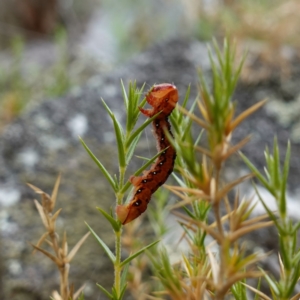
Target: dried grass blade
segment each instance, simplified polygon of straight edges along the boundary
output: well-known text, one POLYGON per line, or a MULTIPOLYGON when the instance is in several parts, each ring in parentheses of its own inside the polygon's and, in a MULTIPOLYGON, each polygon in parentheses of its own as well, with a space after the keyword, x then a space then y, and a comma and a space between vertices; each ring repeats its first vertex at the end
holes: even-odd
POLYGON ((43 191, 37 187, 29 183, 27 183, 28 186, 38 194, 44 194, 44 191, 43 191))
POLYGON ((212 153, 208 150, 200 146, 194 146, 194 149, 199 152, 211 158, 212 158, 212 153))
POLYGON ((62 210, 62 208, 58 209, 55 213, 56 214, 52 214, 54 215, 51 217, 51 222, 55 223, 56 220, 62 210))
POLYGON ((300 292, 298 293, 289 300, 299 300, 300 298, 300 292))
POLYGON ((252 106, 240 114, 236 119, 231 122, 230 127, 230 131, 232 131, 243 121, 249 116, 264 105, 267 101, 267 99, 265 99, 252 106))
POLYGON ((173 186, 170 186, 164 185, 165 188, 171 191, 172 191, 172 193, 176 195, 182 199, 183 200, 185 200, 188 196, 184 194, 183 194, 178 191, 172 189, 173 186))
POLYGON ((41 204, 35 199, 34 198, 34 202, 36 207, 38 211, 42 221, 46 229, 50 228, 49 227, 48 218, 45 214, 44 210, 41 204))
POLYGON ((177 107, 179 110, 181 112, 187 116, 198 124, 202 127, 207 130, 208 129, 208 125, 202 120, 196 116, 196 115, 190 112, 184 108, 178 105, 177 107))
POLYGON ((33 244, 31 244, 35 249, 41 252, 46 256, 52 260, 56 265, 60 267, 61 265, 61 263, 59 259, 47 251, 33 244))
POLYGON ((250 135, 248 136, 235 145, 231 147, 223 157, 224 161, 225 160, 230 156, 236 152, 240 149, 246 144, 250 141, 251 137, 250 135))
POLYGON ((252 224, 257 223, 267 218, 269 218, 268 214, 263 214, 263 215, 252 218, 253 219, 246 220, 242 222, 242 226, 248 226, 252 224))
POLYGON ((199 199, 198 198, 186 196, 186 197, 181 199, 183 200, 175 204, 168 207, 170 209, 168 210, 173 210, 187 205, 191 204, 195 201, 199 199))
POLYGON ((203 197, 207 196, 206 197, 206 198, 208 197, 204 192, 198 189, 185 187, 178 186, 174 186, 164 185, 164 187, 165 187, 171 191, 176 190, 176 191, 180 191, 192 194, 196 196, 203 197))
POLYGON ((243 236, 252 231, 266 227, 268 227, 274 225, 273 221, 268 221, 270 222, 263 222, 247 226, 240 229, 231 234, 230 234, 229 238, 231 242, 233 242, 240 238, 242 236, 243 236))
POLYGON ((52 296, 53 300, 63 300, 63 298, 59 295, 58 290, 57 292, 56 290, 52 292, 52 296))
POLYGON ((230 276, 227 281, 222 287, 221 294, 223 291, 224 295, 230 288, 233 284, 244 279, 245 278, 254 278, 261 277, 261 272, 249 271, 251 272, 244 272, 235 274, 230 276))
POLYGON ((186 216, 175 211, 174 210, 173 214, 178 216, 185 220, 186 221, 194 224, 199 226, 204 230, 216 240, 220 243, 222 239, 221 235, 216 232, 216 231, 212 229, 212 227, 200 221, 196 220, 194 220, 186 216))
MULTIPOLYGON (((38 241, 36 245, 38 247, 42 246, 41 245, 45 240, 48 236, 50 234, 47 232, 45 232, 38 241)), ((32 253, 34 254, 34 252, 35 254, 37 250, 35 248, 32 253)))
POLYGON ((279 252, 278 254, 278 258, 280 266, 281 277, 284 278, 286 278, 285 269, 285 268, 282 261, 280 254, 279 252))
POLYGON ((77 252, 85 241, 90 234, 90 232, 89 232, 85 234, 78 242, 73 248, 67 256, 67 262, 71 262, 72 258, 73 259, 77 252))
POLYGON ((210 261, 211 268, 213 280, 214 284, 217 284, 218 280, 219 268, 219 266, 217 262, 215 257, 209 248, 207 248, 207 251, 208 257, 210 261))
POLYGON ((63 253, 63 254, 65 258, 68 254, 68 249, 67 236, 65 230, 64 233, 62 241, 62 248, 61 246, 63 253))
POLYGON ((82 285, 74 294, 74 300, 76 300, 80 295, 84 289, 85 287, 85 285, 82 285))
POLYGON ((251 173, 250 173, 235 180, 226 185, 220 190, 218 191, 217 198, 220 199, 221 199, 225 196, 223 195, 227 195, 229 191, 233 189, 233 187, 234 187, 240 183, 248 179, 253 177, 255 175, 251 173))
POLYGON ((262 298, 265 300, 273 300, 270 298, 262 292, 251 286, 245 283, 241 282, 241 284, 242 284, 248 288, 250 290, 257 294, 262 298))
POLYGON ((58 192, 58 189, 60 184, 61 178, 61 174, 59 174, 55 183, 51 196, 51 210, 53 210, 55 206, 58 192))

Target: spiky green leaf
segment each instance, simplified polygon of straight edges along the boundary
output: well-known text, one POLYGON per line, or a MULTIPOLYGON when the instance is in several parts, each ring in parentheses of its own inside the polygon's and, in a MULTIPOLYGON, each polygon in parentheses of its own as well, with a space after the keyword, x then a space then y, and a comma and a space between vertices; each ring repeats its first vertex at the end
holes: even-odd
POLYGON ((97 209, 109 222, 113 228, 115 232, 119 232, 121 227, 121 223, 117 221, 109 214, 101 208, 99 207, 97 207, 97 209))
POLYGON ((121 267, 122 267, 129 263, 132 260, 136 257, 138 256, 146 250, 149 249, 158 243, 161 240, 158 240, 144 247, 135 253, 131 255, 123 261, 122 260, 121 267))
POLYGON ((113 300, 114 298, 112 294, 107 291, 104 287, 97 283, 98 284, 96 284, 101 291, 110 299, 113 300))
POLYGON ((106 244, 102 240, 94 231, 89 225, 85 222, 90 231, 93 235, 97 241, 101 246, 108 256, 112 262, 114 264, 116 260, 115 256, 106 244))
POLYGON ((133 133, 131 135, 126 142, 125 148, 126 147, 127 149, 130 145, 141 132, 160 114, 160 112, 156 114, 152 117, 148 119, 133 133))
POLYGON ((103 165, 96 157, 85 143, 82 139, 83 138, 79 137, 80 141, 85 149, 96 164, 111 186, 112 187, 115 192, 116 190, 116 184, 114 180, 103 165))

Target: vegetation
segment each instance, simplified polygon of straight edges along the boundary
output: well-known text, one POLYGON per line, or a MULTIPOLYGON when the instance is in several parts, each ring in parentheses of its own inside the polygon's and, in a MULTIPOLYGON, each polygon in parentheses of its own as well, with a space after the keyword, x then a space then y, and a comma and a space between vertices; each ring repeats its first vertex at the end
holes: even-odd
MULTIPOLYGON (((120 62, 152 44, 168 37, 180 34, 198 38, 202 40, 210 40, 212 36, 221 36, 228 35, 237 38, 240 52, 252 45, 255 56, 262 64, 258 70, 251 67, 252 58, 243 71, 242 78, 249 81, 256 81, 264 79, 272 74, 272 67, 276 66, 283 75, 289 75, 289 58, 291 53, 286 46, 299 47, 299 17, 295 12, 299 11, 299 0, 250 1, 246 0, 216 1, 216 5, 211 6, 203 1, 178 1, 164 2, 158 11, 156 2, 142 1, 134 3, 130 0, 122 1, 122 7, 114 5, 109 1, 101 1, 101 7, 109 17, 109 21, 106 25, 108 33, 116 39, 115 44, 117 45, 115 61, 120 62), (128 31, 132 42, 128 44, 128 31), (157 22, 152 22, 154 14, 157 22), (174 18, 181 21, 174 22, 174 18), (143 9, 147 5, 148 10, 143 9)), ((1 120, 0 127, 9 122, 22 111, 30 101, 37 101, 49 97, 56 97, 62 95, 74 86, 83 84, 88 76, 100 72, 77 56, 75 64, 71 57, 71 52, 68 46, 69 37, 67 30, 58 26, 52 42, 58 49, 53 65, 45 68, 37 68, 33 66, 23 67, 24 59, 23 55, 27 42, 19 36, 11 36, 9 45, 1 45, 1 49, 6 48, 11 56, 12 63, 8 65, 0 63, 0 110, 1 120)), ((98 1, 91 1, 82 5, 81 1, 74 1, 69 12, 70 16, 64 21, 73 20, 74 14, 78 22, 96 8, 98 1)), ((69 27, 74 29, 74 24, 69 24, 69 27)), ((5 32, 5 22, 3 27, 5 32)))
POLYGON ((0 71, 0 110, 1 118, 0 127, 4 125, 21 113, 28 103, 38 101, 42 98, 51 97, 57 97, 63 94, 75 84, 74 80, 74 76, 70 76, 68 71, 70 68, 70 58, 68 54, 66 32, 62 29, 57 29, 54 41, 56 45, 56 62, 46 71, 38 68, 29 70, 24 67, 24 60, 23 56, 24 52, 25 42, 19 35, 11 39, 10 51, 12 52, 13 62, 11 65, 3 66, 0 71), (23 73, 29 73, 25 77, 23 73))
MULTIPOLYGON (((295 300, 300 297, 294 290, 300 276, 300 252, 297 239, 300 223, 289 219, 287 212, 286 189, 289 169, 290 147, 288 143, 284 162, 281 166, 278 146, 275 138, 272 152, 267 148, 265 154, 266 161, 265 174, 261 173, 241 151, 250 139, 248 135, 236 144, 231 144, 231 137, 243 121, 257 111, 266 101, 261 101, 240 114, 235 116, 235 105, 232 98, 242 67, 244 57, 236 66, 235 47, 225 41, 222 50, 214 43, 214 53, 209 51, 212 70, 212 86, 208 85, 201 71, 199 73, 200 90, 199 95, 189 108, 189 88, 185 98, 172 114, 172 120, 174 135, 172 142, 177 151, 176 168, 173 174, 175 185, 165 185, 166 190, 159 192, 157 201, 153 200, 147 212, 153 231, 152 241, 146 244, 137 239, 140 218, 123 227, 112 211, 105 211, 101 207, 97 209, 110 225, 115 236, 115 250, 111 250, 94 230, 87 224, 90 231, 114 266, 114 283, 110 290, 97 283, 100 290, 110 299, 123 299, 126 291, 130 292, 135 299, 216 299, 250 299, 249 292, 254 294, 255 299, 268 299, 295 300), (249 251, 244 238, 248 233, 275 225, 279 239, 278 265, 281 274, 273 274, 259 267, 259 262, 269 255, 249 251), (253 215, 256 203, 240 194, 238 184, 254 176, 269 191, 277 205, 277 212, 272 211, 258 192, 256 184, 252 184, 266 211, 265 215, 257 216, 253 215), (162 246, 160 241, 168 231, 165 220, 170 210, 177 218, 183 232, 178 242, 186 242, 187 248, 183 254, 178 253, 175 263, 170 259, 171 255, 170 251, 162 246), (228 182, 224 176, 225 164, 232 155, 239 155, 250 169, 251 173, 228 182), (142 273, 150 268, 156 278, 144 281, 142 273), (128 250, 129 255, 125 258, 121 258, 122 247, 128 250), (262 283, 268 286, 270 293, 261 291, 262 283), (252 278, 258 279, 256 285, 247 280, 252 278), (176 197, 177 202, 168 199, 176 197)), ((141 99, 144 86, 138 89, 135 83, 131 83, 127 91, 122 83, 122 89, 127 117, 125 130, 103 99, 103 105, 112 121, 117 143, 119 170, 118 176, 110 174, 100 160, 94 155, 85 142, 81 140, 84 147, 98 167, 110 187, 115 192, 115 205, 124 203, 131 186, 127 169, 143 131, 153 118, 146 120, 142 125, 137 127, 137 121, 140 114, 138 107, 145 105, 145 99, 141 99)), ((86 236, 68 254, 65 236, 61 247, 55 242, 55 220, 60 210, 52 215, 57 193, 58 179, 51 197, 32 185, 35 191, 43 196, 42 205, 36 203, 37 207, 47 231, 34 248, 53 260, 61 271, 62 267, 69 263, 83 242, 86 236), (41 247, 47 241, 57 257, 41 247), (65 259, 60 261, 59 256, 65 259)), ((67 275, 61 275, 61 284, 60 293, 56 292, 52 297, 56 300, 78 299, 79 295, 72 292, 73 288, 68 286, 67 275)), ((156 160, 155 155, 133 174, 137 176, 156 160)))

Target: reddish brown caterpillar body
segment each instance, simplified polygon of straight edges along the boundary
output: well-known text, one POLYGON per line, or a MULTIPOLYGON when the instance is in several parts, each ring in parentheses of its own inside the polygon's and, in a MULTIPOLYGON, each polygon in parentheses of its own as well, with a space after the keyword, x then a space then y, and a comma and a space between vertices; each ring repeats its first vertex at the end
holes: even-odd
POLYGON ((159 152, 165 149, 157 159, 150 169, 144 172, 142 176, 131 176, 130 181, 135 187, 132 200, 126 205, 118 205, 116 208, 116 213, 118 218, 122 223, 123 225, 132 221, 145 211, 153 193, 164 183, 172 172, 176 155, 175 149, 173 148, 165 134, 165 129, 172 135, 168 118, 178 101, 178 93, 177 89, 173 84, 163 83, 163 84, 155 85, 152 89, 146 96, 146 101, 153 107, 150 109, 139 108, 142 113, 147 117, 151 117, 160 112, 161 112, 153 121, 154 134, 155 134, 157 141, 157 148, 159 152))

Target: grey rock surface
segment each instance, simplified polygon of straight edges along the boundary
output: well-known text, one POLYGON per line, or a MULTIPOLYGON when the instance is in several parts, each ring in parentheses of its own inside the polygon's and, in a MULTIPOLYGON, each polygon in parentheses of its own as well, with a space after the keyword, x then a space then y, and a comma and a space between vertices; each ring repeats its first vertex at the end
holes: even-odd
MULTIPOLYGON (((31 255, 32 249, 28 242, 35 243, 43 232, 42 225, 32 200, 36 197, 26 185, 27 181, 50 193, 58 173, 62 172, 62 181, 56 206, 63 208, 59 222, 58 232, 67 231, 70 248, 88 231, 83 221, 88 222, 106 243, 113 248, 114 238, 110 228, 95 209, 96 205, 108 209, 114 206, 114 196, 108 187, 99 171, 79 142, 78 135, 82 137, 97 157, 101 159, 112 174, 117 173, 116 147, 111 123, 101 103, 100 98, 104 99, 124 125, 124 114, 120 78, 126 85, 131 80, 137 80, 137 85, 141 86, 145 82, 148 89, 153 83, 172 82, 178 87, 181 100, 184 95, 188 85, 191 84, 191 100, 197 95, 197 67, 201 67, 207 75, 210 71, 206 47, 204 43, 192 40, 171 40, 158 45, 141 54, 111 73, 94 77, 84 86, 59 99, 51 99, 30 108, 17 120, 7 127, 0 138, 0 205, 2 272, 2 299, 24 299, 26 294, 31 299, 49 299, 49 293, 57 286, 58 276, 50 261, 38 254, 31 255)), ((251 132, 253 136, 252 141, 245 148, 245 152, 255 164, 262 169, 264 164, 263 153, 266 144, 271 146, 276 133, 283 154, 294 122, 282 124, 271 106, 267 106, 250 118, 237 131, 233 141, 237 141, 251 132)), ((71 279, 77 288, 83 283, 87 283, 86 299, 103 299, 94 282, 109 287, 112 281, 112 267, 99 245, 90 237, 83 246, 74 260, 71 269, 71 279)), ((239 85, 236 95, 238 112, 249 107, 266 96, 279 102, 285 107, 299 100, 299 90, 295 89, 295 93, 288 100, 284 98, 286 82, 275 76, 270 81, 258 86, 249 86, 239 85)), ((291 177, 290 184, 292 192, 297 190, 300 166, 298 139, 292 145, 291 177)), ((295 68, 292 78, 286 80, 293 82, 299 80, 299 68, 295 68)), ((241 168, 242 162, 238 159, 233 162, 232 169, 241 168)), ((263 239, 268 250, 273 241, 270 235, 268 240, 263 239)), ((300 119, 294 116, 295 110, 291 109, 295 121, 300 119)))

